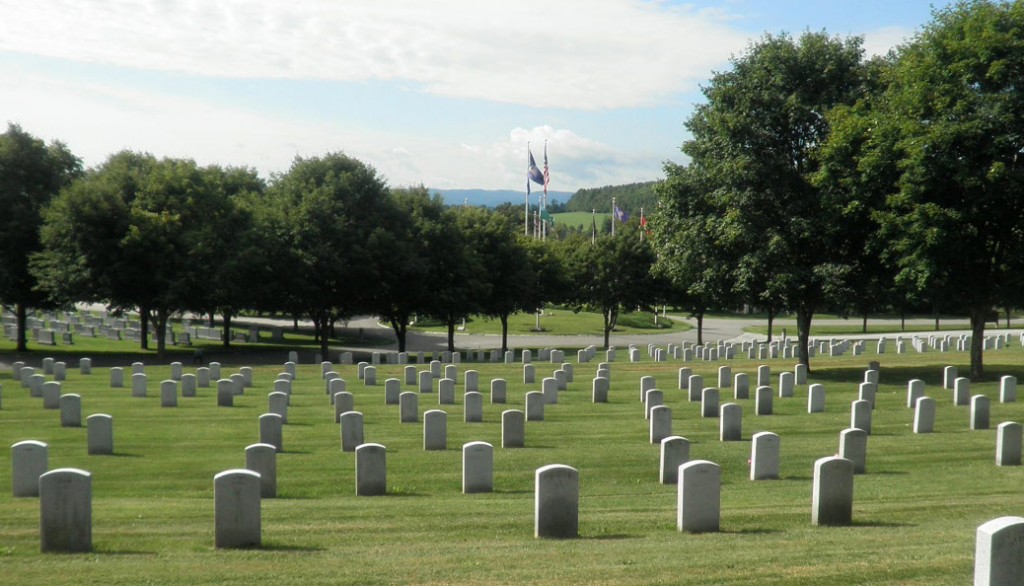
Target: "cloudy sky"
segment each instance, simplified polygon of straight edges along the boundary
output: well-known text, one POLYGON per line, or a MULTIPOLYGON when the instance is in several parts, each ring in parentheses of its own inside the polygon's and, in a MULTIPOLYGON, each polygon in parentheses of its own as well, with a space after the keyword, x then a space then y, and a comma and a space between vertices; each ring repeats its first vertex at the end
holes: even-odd
POLYGON ((547 140, 553 191, 659 179, 664 160, 683 161, 679 147, 686 138, 684 123, 701 97, 699 86, 764 33, 815 31, 863 36, 868 53, 882 53, 911 35, 931 18, 931 5, 947 5, 941 0, 0 0, 0 116, 47 140, 61 139, 90 166, 122 148, 258 169, 265 176, 286 171, 294 158, 341 150, 374 166, 394 186, 422 184, 435 188, 524 189, 527 143, 539 160, 547 140))

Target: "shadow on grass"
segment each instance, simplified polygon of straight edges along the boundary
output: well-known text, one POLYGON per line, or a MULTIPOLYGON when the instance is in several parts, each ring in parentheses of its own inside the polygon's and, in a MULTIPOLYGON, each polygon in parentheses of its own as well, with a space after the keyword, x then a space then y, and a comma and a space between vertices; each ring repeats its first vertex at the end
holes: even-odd
POLYGON ((99 547, 94 547, 91 553, 110 556, 155 556, 160 553, 157 551, 149 551, 130 549, 117 549, 106 546, 101 546, 99 547))
POLYGON ((277 551, 284 552, 292 552, 315 553, 326 551, 324 547, 293 544, 283 544, 270 542, 270 543, 265 542, 259 547, 250 549, 260 551, 269 551, 273 552, 277 551))
POLYGON ((854 527, 865 527, 888 528, 896 528, 915 527, 916 525, 908 523, 901 523, 881 521, 864 521, 854 520, 850 525, 854 527))
POLYGON ((754 528, 744 528, 746 529, 728 530, 720 530, 719 532, 724 534, 741 535, 763 535, 784 533, 784 531, 780 529, 754 528))
POLYGON ((607 534, 589 535, 583 534, 579 536, 579 539, 584 540, 604 541, 607 540, 615 540, 636 539, 642 537, 639 535, 627 534, 623 534, 607 534))

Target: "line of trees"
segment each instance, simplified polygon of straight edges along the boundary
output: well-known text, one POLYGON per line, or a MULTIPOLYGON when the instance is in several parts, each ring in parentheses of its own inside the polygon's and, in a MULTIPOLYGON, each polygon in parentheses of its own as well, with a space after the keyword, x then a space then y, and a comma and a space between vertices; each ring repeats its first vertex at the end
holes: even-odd
POLYGON ((969 315, 972 329, 971 376, 983 376, 982 347, 985 325, 995 307, 1020 307, 1024 297, 1024 100, 1019 81, 1024 78, 1024 2, 960 1, 941 11, 910 42, 884 57, 864 60, 860 39, 808 32, 795 39, 787 35, 767 35, 734 60, 730 69, 715 75, 704 91, 706 99, 686 124, 693 136, 681 148, 692 160, 687 166, 667 165, 659 212, 651 221, 659 254, 658 271, 687 294, 695 311, 750 302, 774 314, 784 309, 796 313, 801 362, 808 364, 807 345, 813 312, 833 306, 863 315, 887 307, 925 306, 969 315))
POLYGON ((12 124, 0 138, 0 208, 11 212, 0 226, 2 285, 0 300, 17 310, 18 351, 26 351, 25 318, 29 309, 67 307, 77 302, 99 302, 115 309, 140 312, 142 348, 148 348, 151 327, 159 353, 163 353, 169 319, 184 312, 221 317, 229 345, 232 318, 245 309, 310 318, 325 356, 336 322, 357 315, 376 315, 393 327, 400 351, 405 349, 408 324, 415 315, 432 317, 448 324, 448 348, 453 349, 456 323, 473 314, 499 318, 503 326, 502 348, 506 349, 508 316, 554 303, 604 312, 606 345, 620 309, 651 305, 659 288, 650 270, 654 253, 631 232, 615 239, 603 235, 596 244, 580 234, 544 241, 523 237, 518 217, 485 208, 443 205, 441 198, 422 187, 391 189, 372 167, 340 153, 296 159, 290 169, 266 182, 249 168, 199 166, 193 161, 126 151, 113 154, 102 165, 83 171, 80 161, 58 142, 47 146, 12 124))

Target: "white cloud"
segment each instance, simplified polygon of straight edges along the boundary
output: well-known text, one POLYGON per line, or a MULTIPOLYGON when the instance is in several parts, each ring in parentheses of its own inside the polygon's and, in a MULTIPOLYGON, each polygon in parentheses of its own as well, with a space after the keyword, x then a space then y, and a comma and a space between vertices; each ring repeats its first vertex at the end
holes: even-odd
POLYGON ((333 0, 149 0, 48 0, 36 2, 5 2, 0 27, 0 50, 153 70, 166 70, 213 77, 343 80, 403 80, 436 95, 565 108, 594 109, 648 106, 693 88, 732 53, 745 46, 746 36, 729 27, 727 15, 653 0, 522 0, 515 2, 483 2, 472 0, 389 0, 385 2, 341 2, 333 0))
POLYGON ((656 154, 625 154, 568 130, 542 126, 530 129, 518 128, 494 135, 492 141, 472 144, 441 136, 427 137, 405 134, 352 131, 337 123, 293 121, 235 106, 223 106, 189 98, 173 97, 114 84, 84 83, 31 74, 0 63, 0 78, 20 80, 0 94, 0 112, 8 114, 27 131, 48 140, 61 139, 90 166, 102 163, 110 154, 123 149, 146 151, 161 157, 191 157, 201 164, 245 165, 257 168, 264 176, 287 170, 295 156, 316 156, 340 150, 374 166, 389 183, 396 186, 422 184, 436 188, 474 188, 513 189, 525 187, 526 143, 531 140, 538 163, 542 165, 543 141, 548 140, 553 190, 572 191, 579 187, 621 183, 659 176, 656 154))
POLYGON ((864 49, 867 56, 884 56, 892 49, 910 40, 916 31, 902 27, 884 27, 864 33, 864 49))

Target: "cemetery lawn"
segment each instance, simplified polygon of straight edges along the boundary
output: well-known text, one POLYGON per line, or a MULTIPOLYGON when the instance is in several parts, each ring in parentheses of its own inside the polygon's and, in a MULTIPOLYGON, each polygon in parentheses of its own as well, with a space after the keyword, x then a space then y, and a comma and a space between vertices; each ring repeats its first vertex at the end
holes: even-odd
MULTIPOLYGON (((584 312, 575 313, 569 309, 546 309, 540 320, 541 329, 545 334, 560 335, 582 335, 599 336, 603 335, 603 318, 600 313, 584 312)), ((658 317, 656 324, 653 313, 641 312, 620 313, 614 334, 627 334, 664 333, 668 330, 682 332, 693 328, 689 324, 666 317, 658 317)), ((474 316, 466 321, 466 329, 462 333, 494 335, 501 335, 501 323, 499 319, 482 316, 474 316)), ((536 314, 520 313, 509 316, 508 323, 509 334, 527 334, 536 333, 536 314)), ((409 329, 438 333, 447 332, 445 324, 432 320, 422 319, 409 329)))
MULTIPOLYGON (((403 377, 401 365, 378 365, 376 387, 365 387, 353 366, 336 366, 365 418, 365 440, 387 445, 387 497, 354 496, 354 454, 340 451, 339 434, 318 365, 300 364, 277 466, 279 498, 262 501, 262 548, 249 550, 215 550, 213 476, 244 465, 244 447, 258 441, 258 423, 280 366, 255 366, 255 386, 234 399, 234 408, 217 407, 214 388, 199 388, 197 398, 179 397, 176 408, 161 408, 158 382, 169 377, 168 365, 148 364, 148 398, 133 398, 128 388, 110 389, 108 367, 81 376, 72 360, 61 391, 81 394, 83 419, 94 412, 113 415, 115 456, 86 455, 86 428, 60 428, 58 411, 47 410, 5 371, 1 372, 0 441, 6 446, 32 438, 49 444, 49 468, 74 467, 92 472, 93 553, 40 554, 38 498, 12 498, 10 449, 0 450, 0 570, 4 584, 515 584, 962 585, 972 581, 976 527, 989 520, 1024 512, 1024 467, 995 467, 995 428, 1002 421, 1024 421, 1024 402, 999 403, 997 376, 1009 373, 1024 381, 1024 352, 1015 339, 1011 348, 985 353, 987 381, 972 383, 971 393, 991 397, 991 429, 970 431, 968 407, 953 407, 950 391, 941 388, 942 368, 949 363, 967 372, 966 353, 886 354, 813 359, 809 382, 826 385, 826 412, 807 414, 807 386, 798 384, 794 398, 774 398, 775 415, 756 417, 752 399, 737 400, 743 411, 743 442, 719 442, 717 419, 700 418, 700 406, 676 388, 679 362, 612 362, 609 404, 591 403, 591 382, 599 360, 574 366, 574 380, 546 410, 544 422, 527 422, 525 449, 500 448, 500 411, 523 408, 525 393, 540 386, 522 384, 522 364, 460 364, 455 405, 447 406, 448 450, 428 453, 422 449, 422 412, 437 408, 437 392, 419 395, 420 423, 399 424, 397 406, 383 404, 383 380, 403 377), (707 459, 722 466, 721 532, 689 535, 676 530, 676 487, 658 484, 659 447, 650 443, 639 395, 639 378, 653 375, 673 412, 673 432, 691 440, 690 460, 707 459), (868 360, 882 361, 865 474, 856 476, 852 527, 815 527, 810 524, 812 466, 818 458, 835 455, 868 360), (561 541, 533 538, 534 470, 552 463, 574 466, 580 473, 580 538, 561 541), (461 495, 461 445, 477 439, 494 444, 494 493, 461 495), (749 481, 750 436, 762 430, 781 435, 781 480, 749 481), (938 400, 935 434, 912 434, 913 411, 904 406, 908 379, 924 379, 927 395, 938 400), (463 423, 463 372, 478 369, 484 400, 484 423, 463 423), (508 405, 491 405, 487 392, 491 378, 508 380, 508 405)), ((686 363, 712 387, 719 363, 686 363)), ((734 373, 755 374, 759 361, 726 361, 734 373)), ((773 387, 792 360, 770 360, 773 387)), ((240 354, 222 369, 225 378, 247 364, 240 354)), ((536 362, 538 382, 556 367, 536 362)), ((732 389, 722 388, 722 403, 732 402, 732 389)), ((41 351, 28 366, 40 367, 41 351)))
MULTIPOLYGON (((899 323, 868 323, 867 333, 860 322, 852 322, 848 325, 823 325, 815 326, 812 320, 810 336, 835 336, 869 334, 890 333, 894 336, 903 335, 910 336, 916 333, 927 333, 936 331, 934 324, 908 324, 901 331, 899 323)), ((784 322, 780 324, 777 320, 772 329, 773 336, 781 337, 782 329, 786 328, 789 337, 795 339, 797 330, 795 322, 784 322)), ((939 331, 947 331, 970 330, 969 322, 960 321, 951 323, 945 322, 940 322, 939 331)), ((753 326, 744 328, 744 332, 767 335, 769 327, 765 326, 753 326)), ((996 334, 1002 328, 986 327, 986 334, 996 334)))

